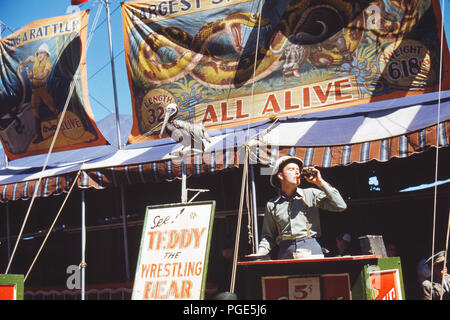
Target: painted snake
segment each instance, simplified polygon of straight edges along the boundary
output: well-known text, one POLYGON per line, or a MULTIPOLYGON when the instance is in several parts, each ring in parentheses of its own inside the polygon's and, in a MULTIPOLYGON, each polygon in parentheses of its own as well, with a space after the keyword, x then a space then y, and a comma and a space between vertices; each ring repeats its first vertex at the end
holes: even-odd
MULTIPOLYGON (((172 27, 161 28, 156 32, 149 34, 141 44, 138 57, 139 66, 147 80, 157 84, 165 84, 174 82, 182 78, 188 73, 200 82, 210 87, 221 88, 233 87, 234 78, 242 74, 247 75, 249 66, 253 68, 254 59, 251 59, 252 54, 239 60, 225 60, 211 55, 208 45, 213 38, 226 33, 232 40, 236 52, 243 52, 241 25, 253 27, 259 23, 258 15, 245 12, 235 12, 222 19, 208 23, 199 29, 194 38, 183 30, 172 27), (177 58, 169 62, 162 62, 158 53, 160 48, 168 46, 176 53, 177 58)), ((273 65, 276 59, 268 56, 264 59, 269 61, 269 66, 273 65)), ((261 25, 267 25, 270 21, 262 19, 261 25)), ((277 66, 273 66, 274 71, 277 66)), ((261 78, 266 75, 257 77, 261 78)))
POLYGON ((184 77, 188 74, 204 85, 213 88, 223 89, 243 86, 266 77, 283 65, 283 75, 291 73, 298 74, 300 66, 306 61, 316 67, 325 68, 352 61, 352 53, 356 50, 366 31, 371 32, 376 41, 384 42, 402 38, 417 22, 425 5, 418 0, 391 0, 391 5, 404 13, 401 19, 386 11, 384 0, 375 0, 364 9, 359 1, 347 0, 296 0, 290 2, 283 15, 271 34, 256 52, 245 52, 242 42, 242 25, 252 28, 257 28, 260 20, 260 27, 267 27, 271 21, 247 12, 234 12, 224 18, 210 22, 201 27, 194 36, 181 29, 173 27, 163 27, 147 35, 140 45, 138 56, 139 67, 146 80, 158 85, 172 83, 184 77), (218 57, 210 48, 211 40, 226 34, 232 41, 234 49, 240 56, 236 59, 226 59, 218 57), (164 58, 161 49, 165 47, 172 49, 172 54, 164 58), (377 19, 376 28, 368 28, 373 19, 377 19))

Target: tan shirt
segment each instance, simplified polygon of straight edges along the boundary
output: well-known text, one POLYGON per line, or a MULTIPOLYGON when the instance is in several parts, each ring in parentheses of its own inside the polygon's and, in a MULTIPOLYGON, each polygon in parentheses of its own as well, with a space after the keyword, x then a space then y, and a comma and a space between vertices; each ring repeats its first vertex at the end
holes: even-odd
POLYGON ((308 237, 319 237, 321 233, 319 209, 330 211, 339 212, 343 211, 348 207, 338 191, 325 181, 321 189, 313 188, 302 189, 298 188, 295 194, 290 199, 282 194, 275 198, 268 201, 266 205, 260 244, 259 243, 258 254, 268 254, 274 246, 279 244, 282 240, 297 239, 308 237))
MULTIPOLYGON (((33 75, 35 76, 47 71, 47 75, 49 75, 51 71, 52 67, 52 65, 49 58, 45 59, 41 62, 41 60, 40 62, 37 56, 36 57, 32 57, 33 69, 33 75)), ((34 86, 39 86, 46 83, 46 77, 42 79, 37 79, 34 77, 32 81, 34 86)))

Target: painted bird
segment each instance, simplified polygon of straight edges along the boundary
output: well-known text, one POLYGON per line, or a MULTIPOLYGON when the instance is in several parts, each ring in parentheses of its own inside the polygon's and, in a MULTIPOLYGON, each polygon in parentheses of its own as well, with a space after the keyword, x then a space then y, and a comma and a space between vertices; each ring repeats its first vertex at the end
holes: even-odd
POLYGON ((205 149, 205 141, 209 143, 211 142, 209 135, 202 124, 198 124, 183 120, 174 119, 178 112, 178 106, 174 103, 167 105, 164 119, 160 133, 160 138, 165 131, 173 140, 182 144, 183 146, 179 153, 182 155, 186 155, 191 151, 195 153, 198 152, 203 152, 205 149))

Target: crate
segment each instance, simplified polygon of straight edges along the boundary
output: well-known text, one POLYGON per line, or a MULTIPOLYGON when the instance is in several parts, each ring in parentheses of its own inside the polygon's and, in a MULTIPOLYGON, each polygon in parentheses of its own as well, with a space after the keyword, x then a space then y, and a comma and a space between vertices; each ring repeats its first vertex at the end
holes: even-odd
POLYGON ((387 257, 387 254, 383 238, 381 235, 366 235, 358 238, 360 243, 361 253, 363 255, 369 255, 373 254, 375 255, 379 255, 382 257, 387 257))

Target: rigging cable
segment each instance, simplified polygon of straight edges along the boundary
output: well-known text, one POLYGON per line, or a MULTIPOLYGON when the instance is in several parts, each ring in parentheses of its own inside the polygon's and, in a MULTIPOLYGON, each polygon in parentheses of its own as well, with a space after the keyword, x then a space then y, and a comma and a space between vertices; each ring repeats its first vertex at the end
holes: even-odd
MULTIPOLYGON (((431 261, 430 280, 433 284, 434 262, 435 243, 436 231, 436 226, 437 204, 437 186, 438 172, 439 158, 440 134, 441 136, 440 127, 440 108, 441 100, 442 78, 443 52, 444 15, 445 0, 441 1, 441 17, 440 40, 440 47, 439 70, 438 97, 437 117, 436 130, 436 144, 435 175, 434 188, 433 211, 432 236, 431 261)), ((446 259, 447 253, 448 243, 446 245, 445 254, 446 259)), ((441 280, 441 290, 443 286, 443 282, 441 280)), ((439 298, 442 299, 442 294, 439 298)), ((431 290, 433 292, 433 285, 431 290)), ((448 240, 448 233, 447 238, 448 240)))
MULTIPOLYGON (((446 244, 444 254, 444 266, 447 262, 447 258, 449 238, 450 226, 450 210, 449 208, 448 221, 447 231, 446 240, 446 244)), ((443 300, 443 295, 444 291, 443 288, 444 278, 444 274, 442 274, 441 285, 441 291, 440 300, 443 300)))
MULTIPOLYGON (((255 236, 255 232, 256 224, 253 218, 257 221, 257 204, 249 201, 248 192, 248 178, 247 176, 246 193, 246 200, 248 216, 248 226, 249 241, 252 245, 253 253, 256 253, 257 244, 258 240, 255 236), (253 213, 253 217, 252 219, 251 213, 253 213), (250 204, 250 211, 249 208, 249 202, 250 204)), ((262 9, 264 0, 259 1, 258 18, 257 36, 255 50, 255 54, 253 70, 253 77, 251 93, 251 104, 252 110, 254 103, 254 96, 255 78, 256 72, 259 47, 260 35, 261 27, 262 9)), ((249 131, 250 121, 247 125, 247 129, 246 150, 245 154, 246 158, 250 156, 250 153, 248 148, 250 129, 249 131)), ((252 183, 252 189, 254 188, 254 183, 252 183)), ((252 190, 252 192, 254 195, 255 190, 252 190)), ((254 175, 252 172, 252 176, 254 180, 254 175)), ((253 170, 253 167, 250 169, 253 170)), ((248 176, 248 169, 247 174, 248 176)))
POLYGON ((81 172, 81 168, 77 174, 59 210, 51 226, 48 231, 46 236, 43 241, 29 269, 24 278, 24 283, 27 279, 30 273, 42 250, 56 223, 74 187, 76 183, 81 172))
MULTIPOLYGON (((244 197, 246 198, 247 206, 247 211, 249 207, 248 190, 248 171, 249 151, 248 140, 244 145, 245 154, 244 155, 244 160, 241 187, 240 202, 239 206, 237 226, 236 227, 235 244, 233 256, 233 261, 231 277, 230 288, 230 293, 234 295, 235 286, 237 262, 238 258, 240 234, 241 226, 244 197)), ((259 37, 262 6, 261 4, 259 12, 259 21, 257 39, 255 59, 255 66, 256 66, 257 53, 259 37)), ((254 81, 252 84, 252 104, 253 102, 253 93, 254 81)), ((253 236, 251 241, 257 241, 253 236)), ((256 68, 254 66, 254 70, 253 77, 254 77, 256 68)), ((247 228, 251 229, 250 224, 247 228)), ((249 130, 247 130, 247 135, 249 134, 249 130)), ((249 127, 249 124, 246 126, 249 127)), ((262 3, 263 1, 259 1, 262 3)), ((252 207, 256 207, 256 205, 252 207)), ((249 220, 249 224, 251 223, 249 220)))
MULTIPOLYGON (((434 197, 433 220, 433 229, 432 250, 431 273, 431 283, 433 283, 434 255, 435 239, 435 230, 437 210, 437 181, 438 177, 439 151, 439 142, 441 133, 440 122, 440 111, 441 97, 442 83, 443 51, 444 32, 445 10, 445 0, 442 0, 441 5, 441 18, 440 41, 440 50, 439 73, 439 78, 438 101, 437 121, 436 138, 436 153, 435 174, 434 197)), ((450 228, 450 211, 449 214, 449 219, 448 223, 446 239, 444 255, 444 266, 446 265, 447 257, 449 232, 450 228)), ((444 272, 441 279, 441 286, 440 301, 443 297, 444 272)), ((433 286, 431 286, 431 290, 433 290, 433 286)))

